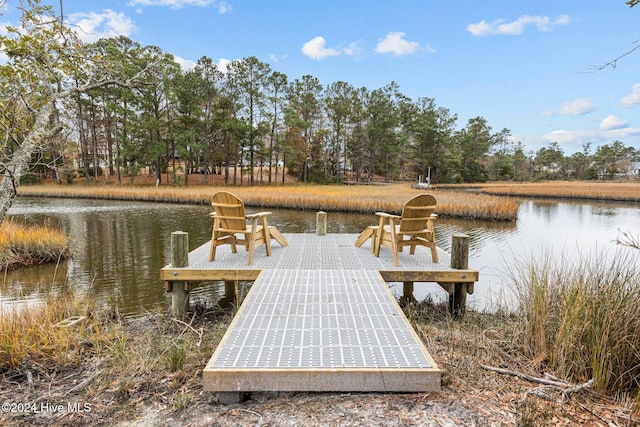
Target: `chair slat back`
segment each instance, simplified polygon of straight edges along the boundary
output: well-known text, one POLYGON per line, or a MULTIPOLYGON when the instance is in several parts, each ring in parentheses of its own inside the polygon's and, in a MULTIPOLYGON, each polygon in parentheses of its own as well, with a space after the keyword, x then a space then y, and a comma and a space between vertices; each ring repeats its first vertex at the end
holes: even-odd
POLYGON ((247 229, 245 215, 244 203, 237 196, 225 191, 217 192, 212 198, 211 204, 216 214, 220 221, 221 227, 228 230, 243 231, 247 229))
POLYGON ((436 201, 433 196, 426 194, 420 194, 410 199, 403 205, 402 216, 400 223, 400 232, 423 231, 427 226, 428 220, 436 206, 436 201))

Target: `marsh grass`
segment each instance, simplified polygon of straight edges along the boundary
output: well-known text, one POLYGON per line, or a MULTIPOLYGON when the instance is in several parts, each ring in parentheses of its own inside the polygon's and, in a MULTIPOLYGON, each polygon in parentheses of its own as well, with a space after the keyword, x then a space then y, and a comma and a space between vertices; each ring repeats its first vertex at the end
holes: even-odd
POLYGON ((19 224, 7 219, 0 226, 0 265, 4 268, 12 268, 19 265, 27 265, 36 263, 57 262, 71 255, 69 240, 61 231, 57 230, 46 224, 29 226, 19 224))
POLYGON ((0 372, 24 368, 24 364, 33 363, 48 369, 58 370, 79 363, 86 349, 98 349, 104 347, 113 337, 112 331, 101 324, 92 320, 93 308, 88 299, 66 295, 52 295, 43 302, 33 303, 35 305, 17 305, 3 304, 0 308, 0 372), (67 321, 73 318, 73 322, 67 321))
POLYGON ((638 252, 630 248, 623 248, 611 256, 585 255, 578 254, 579 262, 573 264, 563 257, 548 255, 536 262, 524 262, 516 268, 515 282, 520 304, 518 335, 515 341, 525 356, 530 357, 542 370, 547 369, 557 376, 578 383, 595 378, 595 388, 607 394, 618 394, 635 397, 640 389, 640 269, 637 262, 638 252))
MULTIPOLYGON (((160 313, 149 313, 137 318, 122 318, 109 307, 98 307, 90 296, 80 296, 65 293, 51 296, 41 303, 31 306, 13 306, 6 304, 0 306, 0 377, 15 384, 21 384, 21 399, 44 399, 65 401, 73 398, 68 394, 81 395, 84 400, 93 402, 93 407, 109 408, 114 418, 133 416, 141 396, 154 396, 174 402, 174 410, 180 410, 189 405, 193 388, 198 388, 203 361, 207 359, 231 321, 230 313, 209 307, 201 316, 192 318, 189 323, 178 322, 160 313)), ((5 383, 0 388, 0 394, 9 392, 10 387, 5 383)))
POLYGON ((640 201, 640 181, 620 182, 585 181, 552 181, 548 182, 524 183, 499 183, 477 184, 473 187, 478 187, 484 194, 529 197, 568 198, 613 201, 627 201, 636 202, 640 201))
MULTIPOLYGON (((293 184, 289 185, 242 187, 205 186, 183 187, 149 187, 102 185, 104 186, 64 186, 56 185, 24 186, 20 187, 20 195, 78 198, 89 198, 196 204, 208 205, 213 194, 217 191, 223 190, 232 192, 243 200, 247 206, 266 208, 276 208, 373 213, 377 211, 400 213, 404 202, 415 195, 425 191, 413 189, 409 184, 398 184, 379 186, 315 185, 293 184)), ((428 190, 437 199, 436 213, 442 216, 507 221, 516 220, 519 206, 517 202, 501 197, 463 192, 428 190)))

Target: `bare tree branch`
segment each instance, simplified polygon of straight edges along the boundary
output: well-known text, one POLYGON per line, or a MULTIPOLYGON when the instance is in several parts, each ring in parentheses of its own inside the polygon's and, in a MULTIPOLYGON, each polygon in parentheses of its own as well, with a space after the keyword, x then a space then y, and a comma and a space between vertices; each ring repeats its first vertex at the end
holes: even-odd
POLYGON ((617 57, 611 61, 603 65, 595 66, 591 66, 593 72, 597 72, 609 67, 613 69, 617 68, 617 62, 621 59, 629 55, 640 48, 640 40, 636 40, 633 44, 637 45, 630 50, 617 57))

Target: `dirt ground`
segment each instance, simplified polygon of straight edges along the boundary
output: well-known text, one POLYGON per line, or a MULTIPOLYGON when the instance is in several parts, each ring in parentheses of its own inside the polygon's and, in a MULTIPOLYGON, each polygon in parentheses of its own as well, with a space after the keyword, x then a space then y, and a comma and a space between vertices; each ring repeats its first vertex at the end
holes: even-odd
POLYGON ((165 313, 120 321, 128 339, 123 370, 116 370, 116 353, 97 350, 89 344, 81 364, 70 369, 55 371, 33 363, 26 369, 0 373, 0 425, 7 426, 175 426, 499 426, 639 426, 640 418, 624 405, 587 389, 565 395, 552 389, 540 390, 540 385, 511 375, 504 375, 482 368, 480 364, 490 364, 539 376, 521 360, 500 350, 504 336, 483 314, 468 313, 463 323, 446 319, 426 319, 416 329, 443 372, 441 392, 404 394, 396 393, 350 393, 268 392, 254 393, 244 402, 221 404, 216 393, 203 391, 200 380, 203 369, 231 318, 231 314, 207 313, 191 319, 188 327, 171 319, 165 313), (181 369, 173 372, 164 366, 164 355, 145 365, 141 362, 153 348, 160 349, 184 339, 188 333, 192 335, 187 359, 181 369))

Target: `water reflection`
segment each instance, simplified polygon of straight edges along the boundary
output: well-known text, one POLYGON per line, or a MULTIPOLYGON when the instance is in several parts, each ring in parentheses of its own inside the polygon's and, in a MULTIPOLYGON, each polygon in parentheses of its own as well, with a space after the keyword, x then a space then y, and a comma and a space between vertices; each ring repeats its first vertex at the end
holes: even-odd
MULTIPOLYGON (((166 309, 170 304, 158 273, 170 260, 170 233, 177 230, 189 232, 191 250, 210 239, 209 207, 91 200, 72 200, 19 198, 8 214, 15 220, 27 223, 49 222, 73 237, 75 257, 58 265, 37 266, 8 273, 2 282, 0 304, 12 301, 40 300, 67 287, 87 293, 103 304, 117 304, 124 313, 135 314, 159 308, 166 309)), ((480 282, 475 286, 476 292, 467 301, 475 309, 493 309, 500 303, 513 305, 510 276, 516 260, 531 261, 548 250, 573 254, 577 251, 594 251, 604 254, 615 250, 614 240, 618 235, 618 230, 629 231, 635 235, 640 231, 640 217, 637 206, 620 204, 571 203, 554 201, 522 200, 518 221, 509 223, 439 218, 436 224, 437 243, 442 249, 450 250, 452 234, 463 233, 470 235, 470 267, 480 270, 480 282)), ((270 222, 286 233, 315 232, 315 211, 274 210, 270 222)), ((360 233, 366 226, 376 223, 376 216, 369 214, 331 213, 328 222, 328 233, 360 233)), ((197 289, 192 295, 195 300, 216 301, 224 296, 224 286, 214 283, 197 289)), ((415 284, 415 296, 420 299, 432 294, 438 299, 447 297, 439 286, 432 284, 415 284)), ((394 292, 401 295, 402 285, 394 286, 394 292)))

